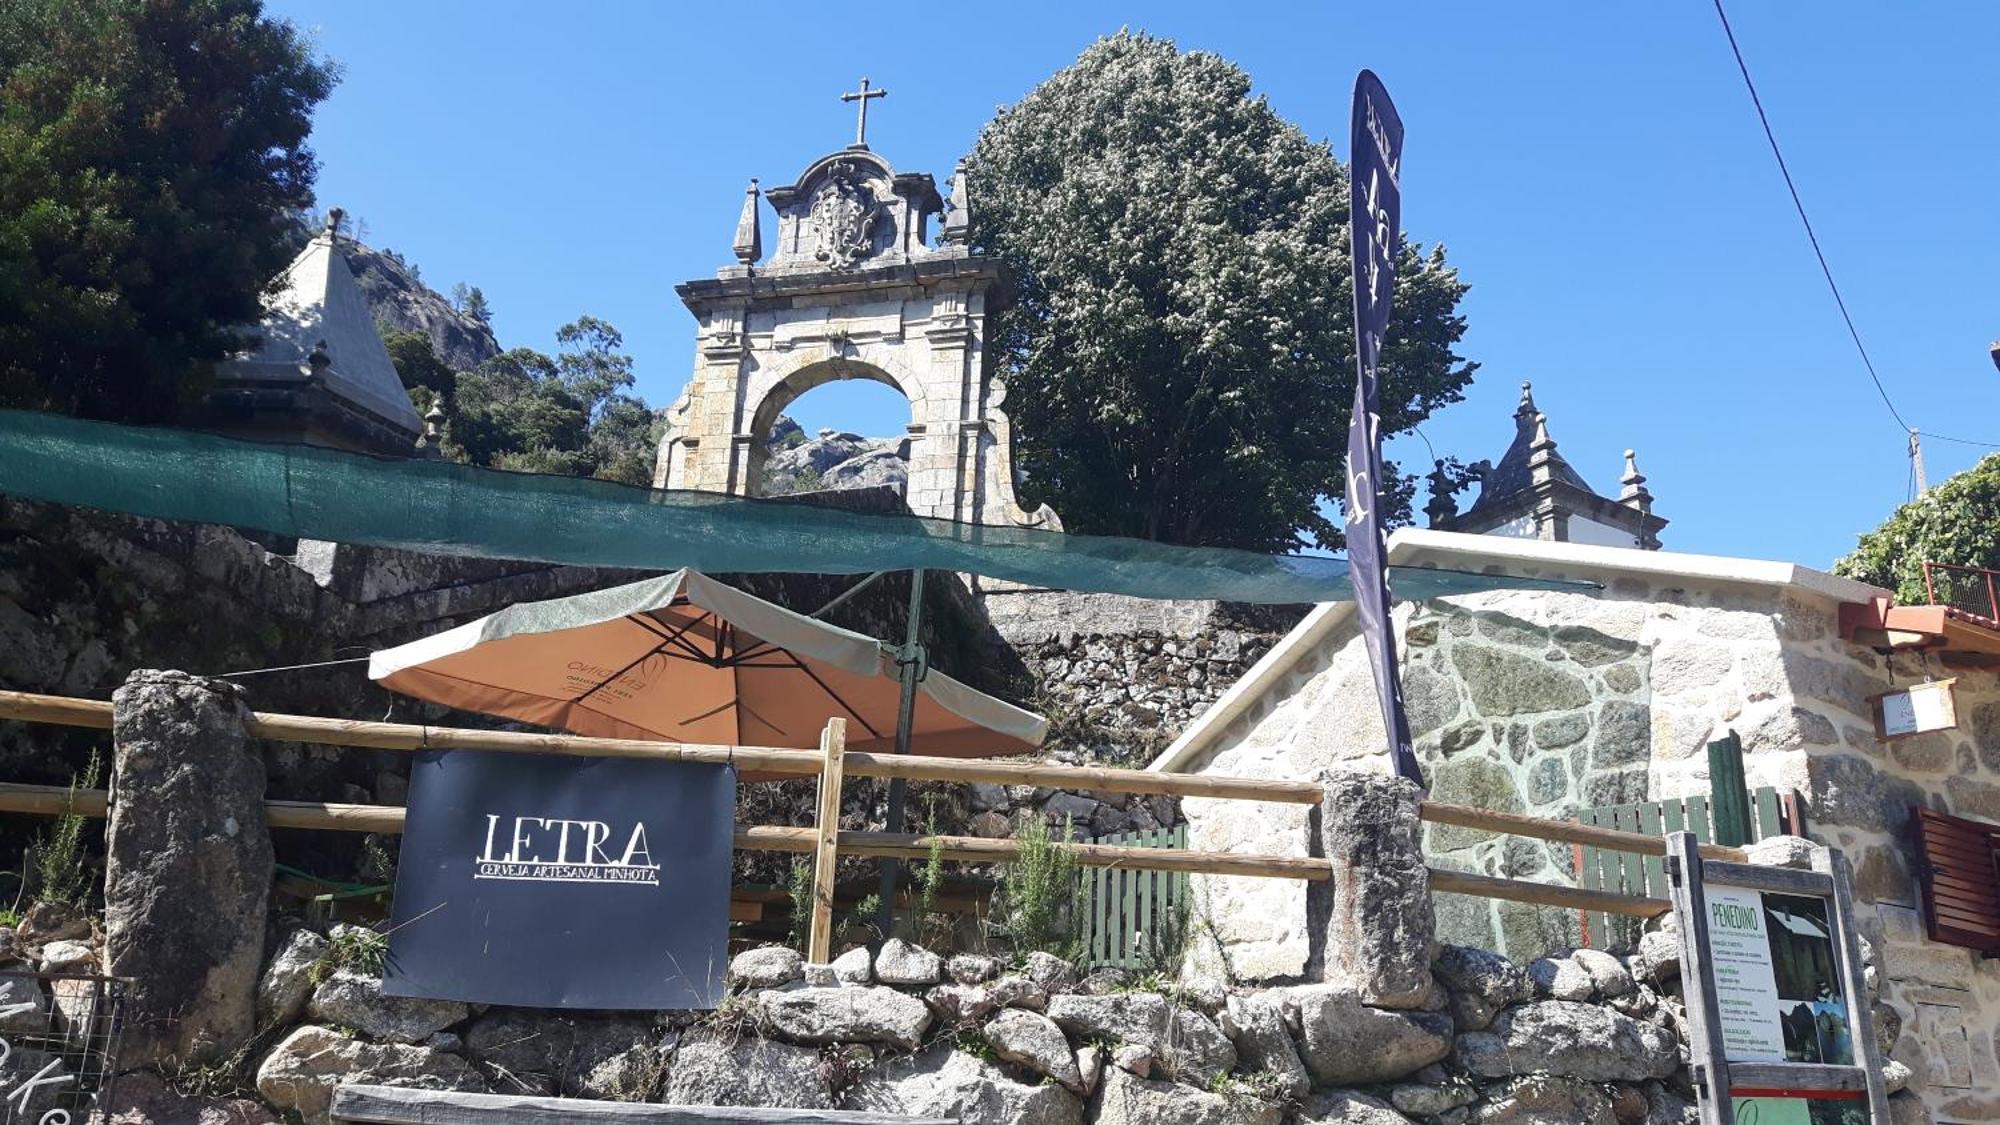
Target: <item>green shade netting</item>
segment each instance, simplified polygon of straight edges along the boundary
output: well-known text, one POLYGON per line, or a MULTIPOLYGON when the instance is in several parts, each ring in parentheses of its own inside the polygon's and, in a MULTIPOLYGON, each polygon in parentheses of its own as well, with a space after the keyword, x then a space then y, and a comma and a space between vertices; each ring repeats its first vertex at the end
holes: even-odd
MULTIPOLYGON (((1161 599, 1207 599, 1280 604, 1350 599, 1346 562, 1333 557, 1284 556, 853 511, 700 492, 645 489, 592 479, 502 472, 436 460, 380 458, 310 446, 250 442, 190 431, 123 426, 35 412, 0 411, 0 492, 36 500, 156 518, 248 528, 277 535, 457 555, 660 570, 685 567, 711 573, 755 572, 857 573, 924 568, 968 572, 1030 585, 1161 599)), ((1391 585, 1398 598, 1419 599, 1497 589, 1589 589, 1587 584, 1417 568, 1391 568, 1391 585)))

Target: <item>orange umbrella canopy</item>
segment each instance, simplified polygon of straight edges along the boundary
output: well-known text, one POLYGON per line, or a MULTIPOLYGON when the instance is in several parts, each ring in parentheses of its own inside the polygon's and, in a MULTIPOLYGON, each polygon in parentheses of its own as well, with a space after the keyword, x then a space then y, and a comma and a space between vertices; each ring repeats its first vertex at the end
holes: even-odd
MULTIPOLYGON (((851 750, 888 750, 894 747, 900 690, 894 650, 873 639, 793 612, 692 571, 682 570, 654 579, 549 601, 522 603, 447 631, 370 655, 369 676, 392 690, 441 704, 589 735, 717 744, 812 748, 829 717, 846 717, 851 750)), ((1025 753, 1041 744, 1047 720, 931 670, 918 683, 911 733, 913 753, 988 758, 1025 753)))

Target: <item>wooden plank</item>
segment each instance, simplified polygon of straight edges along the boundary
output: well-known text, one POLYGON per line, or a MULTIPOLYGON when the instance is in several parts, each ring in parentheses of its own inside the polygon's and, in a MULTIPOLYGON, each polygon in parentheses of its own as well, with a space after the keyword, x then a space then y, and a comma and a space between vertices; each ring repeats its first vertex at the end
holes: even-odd
POLYGON ((921 1118, 853 1111, 782 1109, 728 1106, 668 1106, 654 1104, 451 1092, 345 1083, 335 1089, 331 1110, 333 1121, 379 1125, 559 1125, 570 1122, 632 1123, 636 1125, 781 1125, 957 1125, 948 1119, 921 1118))
POLYGON ((1822 849, 1813 854, 1814 871, 1827 877, 1831 884, 1829 919, 1835 932, 1832 936, 1842 982, 1842 994, 1847 1010, 1855 1064, 1862 1070, 1871 1121, 1877 1125, 1889 1125, 1891 1120, 1870 1000, 1867 993, 1857 925, 1852 908, 1851 874, 1847 860, 1838 849, 1822 849))
POLYGON ((1735 1125, 1734 1106, 1726 1088, 1728 1070, 1716 994, 1710 964, 1710 938, 1703 883, 1703 865, 1694 834, 1682 831, 1669 835, 1667 863, 1673 907, 1680 927, 1682 958, 1682 986, 1700 1125, 1735 1125))
POLYGON ((1732 1062, 1728 1064, 1730 1086, 1737 1096, 1745 1096, 1745 1091, 1757 1091, 1766 1096, 1795 1096, 1808 1093, 1839 1092, 1865 1092, 1867 1077, 1860 1066, 1783 1062, 1732 1062))
POLYGON ((1775 788, 1767 786, 1759 789, 1753 795, 1756 824, 1754 840, 1785 834, 1779 798, 1775 788))
POLYGON ((1745 775, 1741 740, 1733 729, 1725 737, 1707 744, 1711 799, 1710 805, 1715 821, 1713 839, 1716 843, 1741 846, 1756 838, 1752 823, 1752 811, 1745 775))
POLYGON ((728 910, 728 920, 732 922, 758 922, 763 919, 764 904, 756 902, 731 899, 728 910))
POLYGON ((812 964, 827 964, 831 959, 832 924, 845 751, 845 718, 835 717, 828 720, 821 737, 822 766, 816 814, 816 842, 812 906, 808 940, 807 961, 812 964))
POLYGON ((1703 873, 1704 883, 1745 888, 1770 893, 1788 894, 1819 898, 1829 897, 1832 892, 1832 879, 1819 872, 1789 868, 1706 861, 1703 873))
MULTIPOLYGON (((1700 842, 1707 843, 1713 839, 1713 831, 1710 815, 1709 803, 1706 797, 1694 795, 1686 799, 1688 829, 1700 842)), ((1734 862, 1744 862, 1748 856, 1732 857, 1713 855, 1704 852, 1704 858, 1728 860, 1734 862)))
MULTIPOLYGON (((1665 897, 1666 891, 1664 856, 1643 856, 1641 869, 1643 884, 1639 892, 1654 896, 1665 897)), ((1638 831, 1642 834, 1654 837, 1661 837, 1662 806, 1658 801, 1640 806, 1638 831)))
POLYGON ((1493 877, 1432 867, 1429 871, 1432 891, 1472 895, 1540 905, 1609 912, 1621 915, 1645 918, 1657 916, 1671 907, 1667 900, 1514 879, 1493 877))

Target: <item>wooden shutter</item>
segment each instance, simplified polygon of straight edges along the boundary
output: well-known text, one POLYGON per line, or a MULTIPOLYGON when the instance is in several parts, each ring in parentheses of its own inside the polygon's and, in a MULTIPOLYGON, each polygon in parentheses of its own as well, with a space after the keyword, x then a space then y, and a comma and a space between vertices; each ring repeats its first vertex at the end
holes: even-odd
POLYGON ((2000 826, 1947 815, 1919 807, 1913 809, 1919 848, 1919 874, 1929 937, 1936 942, 1988 951, 2000 950, 2000 867, 1996 867, 1996 846, 2000 846, 2000 826))

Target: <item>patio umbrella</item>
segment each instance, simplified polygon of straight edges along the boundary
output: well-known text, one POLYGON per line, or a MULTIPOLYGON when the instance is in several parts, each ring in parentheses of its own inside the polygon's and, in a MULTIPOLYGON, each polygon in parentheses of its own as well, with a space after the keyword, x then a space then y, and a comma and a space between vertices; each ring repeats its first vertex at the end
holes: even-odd
MULTIPOLYGON (((829 716, 848 718, 850 750, 895 750, 901 688, 894 650, 873 639, 788 610, 687 569, 661 577, 559 599, 519 604, 432 636, 370 655, 369 676, 394 691, 454 707, 589 735, 698 743, 813 748, 829 716)), ((989 758, 1028 752, 1041 744, 1046 720, 932 670, 915 685, 908 747, 919 754, 989 758)))

